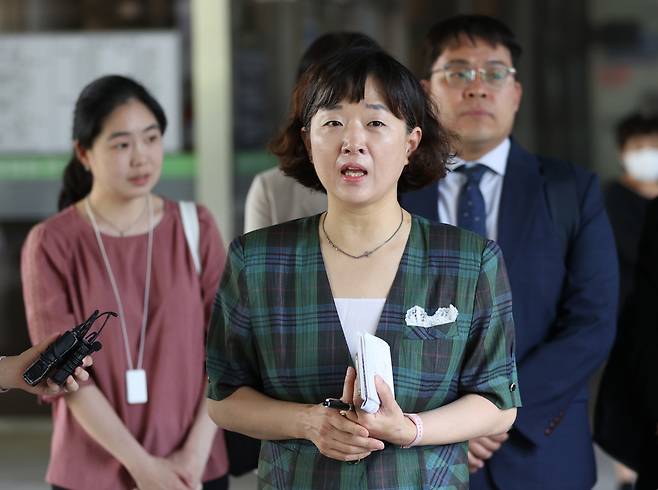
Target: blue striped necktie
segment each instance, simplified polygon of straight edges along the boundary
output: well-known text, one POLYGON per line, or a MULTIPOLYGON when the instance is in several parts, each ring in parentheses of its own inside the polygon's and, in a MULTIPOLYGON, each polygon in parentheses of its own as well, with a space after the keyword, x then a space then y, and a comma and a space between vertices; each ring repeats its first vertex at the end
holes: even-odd
POLYGON ((457 218, 457 225, 462 228, 472 231, 486 238, 486 211, 484 199, 479 187, 480 180, 488 168, 480 163, 469 167, 465 165, 458 167, 455 171, 461 173, 466 176, 466 181, 460 191, 458 199, 457 218))

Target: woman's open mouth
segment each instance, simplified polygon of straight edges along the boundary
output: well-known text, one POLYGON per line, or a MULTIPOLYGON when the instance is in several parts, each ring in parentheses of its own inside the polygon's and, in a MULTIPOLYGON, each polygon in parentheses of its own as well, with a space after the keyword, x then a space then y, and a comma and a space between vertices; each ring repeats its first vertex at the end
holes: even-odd
POLYGON ((349 181, 356 181, 360 180, 369 173, 361 166, 356 164, 349 163, 342 166, 340 170, 344 180, 349 181))

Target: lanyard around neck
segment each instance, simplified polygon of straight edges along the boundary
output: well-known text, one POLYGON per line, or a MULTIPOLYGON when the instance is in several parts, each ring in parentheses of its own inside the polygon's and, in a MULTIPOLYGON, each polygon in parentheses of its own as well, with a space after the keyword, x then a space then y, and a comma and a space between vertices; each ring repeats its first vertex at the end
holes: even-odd
MULTIPOLYGON (((89 202, 89 196, 85 200, 86 212, 91 222, 96 238, 112 288, 117 304, 119 312, 119 318, 122 330, 125 350, 129 369, 133 370, 133 365, 129 342, 123 305, 116 282, 104 245, 96 220, 89 202)), ((141 369, 143 364, 143 358, 146 328, 148 317, 149 304, 152 260, 153 238, 153 215, 150 196, 146 196, 147 201, 148 223, 148 236, 147 255, 145 284, 142 321, 138 354, 136 369, 141 369)))

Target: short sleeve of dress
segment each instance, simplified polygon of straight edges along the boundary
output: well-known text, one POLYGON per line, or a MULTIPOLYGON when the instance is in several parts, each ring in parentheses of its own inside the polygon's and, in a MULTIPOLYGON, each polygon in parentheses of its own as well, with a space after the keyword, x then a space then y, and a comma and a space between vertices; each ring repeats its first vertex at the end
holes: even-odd
POLYGON ((209 380, 208 397, 214 400, 221 400, 228 397, 241 386, 259 387, 260 383, 257 371, 257 358, 253 347, 248 295, 246 285, 244 247, 243 237, 234 240, 229 247, 228 257, 218 292, 213 307, 208 335, 206 367, 209 380))
MULTIPOLYGON (((21 256, 21 279, 29 334, 33 344, 37 344, 53 333, 61 333, 77 325, 70 297, 70 263, 71 245, 59 235, 52 233, 51 224, 41 222, 31 230, 23 246, 21 256)), ((95 384, 93 368, 87 381, 78 382, 82 385, 95 384)), ((58 399, 60 396, 40 396, 41 400, 48 402, 58 399)))
POLYGON ((21 274, 24 299, 29 332, 32 342, 36 344, 51 334, 56 332, 60 333, 75 326, 75 318, 68 296, 69 288, 67 270, 69 263, 67 255, 68 245, 58 240, 49 232, 47 224, 41 223, 31 230, 22 249, 21 266, 21 274))
POLYGON ((460 392, 477 394, 488 399, 500 409, 505 409, 522 406, 518 385, 515 352, 514 326, 512 312, 512 297, 501 250, 495 242, 488 241, 483 251, 480 270, 475 293, 473 316, 466 348, 466 353, 460 376, 460 392))

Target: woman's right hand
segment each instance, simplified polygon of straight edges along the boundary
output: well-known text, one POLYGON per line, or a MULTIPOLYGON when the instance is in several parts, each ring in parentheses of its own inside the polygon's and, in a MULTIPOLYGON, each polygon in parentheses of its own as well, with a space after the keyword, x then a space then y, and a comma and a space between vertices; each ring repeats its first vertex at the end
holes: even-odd
POLYGON ((176 466, 166 459, 153 456, 148 456, 146 460, 137 464, 132 468, 128 470, 134 480, 136 485, 135 490, 197 490, 196 488, 192 488, 186 484, 182 476, 176 470, 176 466))
MULTIPOLYGON (((384 442, 370 437, 368 431, 357 423, 350 421, 337 410, 317 405, 310 407, 307 431, 307 439, 311 440, 322 454, 330 458, 342 461, 357 461, 370 455, 372 451, 384 449, 384 442)), ((355 370, 349 367, 345 377, 341 401, 351 404, 355 378, 355 370)))

